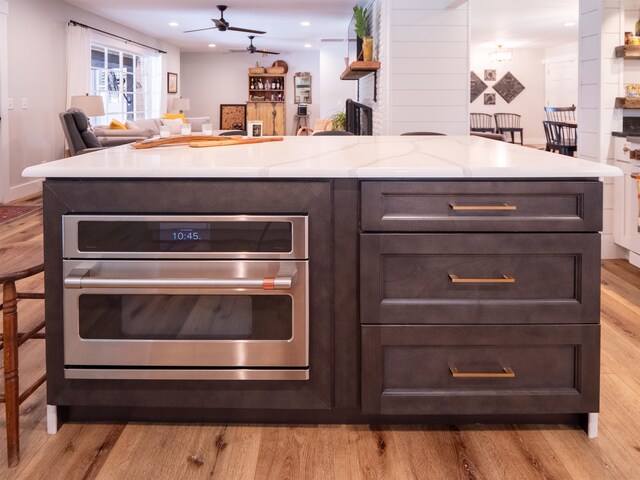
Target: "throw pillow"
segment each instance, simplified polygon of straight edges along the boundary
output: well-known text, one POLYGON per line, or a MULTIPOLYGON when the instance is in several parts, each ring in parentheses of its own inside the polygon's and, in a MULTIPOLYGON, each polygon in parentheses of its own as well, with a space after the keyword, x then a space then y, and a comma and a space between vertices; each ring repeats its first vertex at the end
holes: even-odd
POLYGON ((172 135, 179 135, 181 132, 181 126, 183 123, 182 119, 178 118, 176 119, 163 119, 162 121, 162 125, 165 126, 170 126, 172 135))
POLYGON ((163 119, 181 119, 182 123, 187 123, 186 120, 184 113, 178 113, 174 114, 166 113, 163 115, 163 119))
POLYGON ((112 119, 109 125, 109 128, 112 129, 121 130, 125 130, 126 128, 124 124, 123 124, 119 121, 115 119, 112 119))
POLYGON ((191 123, 193 132, 202 132, 202 125, 205 124, 211 123, 210 121, 210 117, 191 117, 187 119, 187 123, 191 123))
POLYGON ((140 130, 142 128, 135 123, 131 121, 126 121, 125 124, 126 129, 140 130))

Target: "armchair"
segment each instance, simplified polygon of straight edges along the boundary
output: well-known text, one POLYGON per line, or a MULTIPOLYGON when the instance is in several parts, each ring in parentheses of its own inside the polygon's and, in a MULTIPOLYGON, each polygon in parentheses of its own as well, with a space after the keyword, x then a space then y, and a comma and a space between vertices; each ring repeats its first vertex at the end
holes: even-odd
POLYGON ((75 156, 104 148, 94 134, 88 129, 89 125, 87 117, 81 109, 77 108, 71 108, 59 115, 63 130, 71 156, 75 156))
POLYGON ((78 155, 105 148, 134 142, 148 138, 153 135, 150 130, 143 130, 137 131, 134 135, 131 131, 123 130, 115 130, 109 133, 109 137, 100 137, 96 136, 97 129, 93 131, 89 130, 89 123, 86 114, 80 108, 71 108, 59 115, 62 126, 71 156, 78 155))

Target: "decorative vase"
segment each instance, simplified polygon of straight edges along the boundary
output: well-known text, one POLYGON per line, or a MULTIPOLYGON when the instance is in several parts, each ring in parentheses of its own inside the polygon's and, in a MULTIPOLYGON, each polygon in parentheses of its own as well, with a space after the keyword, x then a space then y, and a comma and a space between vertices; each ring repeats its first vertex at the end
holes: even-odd
POLYGON ((363 61, 369 62, 373 60, 373 38, 370 36, 364 36, 363 39, 363 44, 362 48, 363 54, 363 61))

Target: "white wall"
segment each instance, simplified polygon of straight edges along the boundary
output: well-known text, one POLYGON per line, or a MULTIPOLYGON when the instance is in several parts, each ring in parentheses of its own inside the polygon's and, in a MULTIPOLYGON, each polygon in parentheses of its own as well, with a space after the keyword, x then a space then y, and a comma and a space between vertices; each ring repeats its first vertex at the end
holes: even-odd
POLYGON ((470 112, 491 114, 498 113, 515 113, 521 115, 521 126, 524 130, 524 143, 542 144, 546 143, 543 126, 545 97, 544 88, 545 82, 544 53, 544 49, 514 49, 511 61, 493 62, 489 61, 489 54, 495 49, 472 48, 470 58, 471 71, 475 72, 489 87, 470 105, 470 112), (507 72, 511 72, 526 88, 514 99, 509 104, 492 88, 507 72), (484 69, 496 69, 496 81, 484 81, 484 69), (496 105, 484 105, 484 93, 496 93, 496 105))
POLYGON ((7 103, 8 91, 7 80, 8 76, 7 45, 7 32, 8 0, 0 0, 0 204, 5 201, 5 194, 10 190, 9 173, 10 169, 8 147, 9 142, 8 137, 8 114, 7 103))
POLYGON ((345 68, 344 56, 347 57, 347 43, 322 43, 319 56, 319 69, 322 80, 318 79, 314 80, 314 93, 319 90, 321 100, 319 104, 319 118, 326 119, 338 112, 344 111, 346 99, 350 98, 355 100, 357 93, 357 81, 344 81, 339 78, 345 68))
POLYGON ((293 117, 297 110, 293 94, 293 76, 295 72, 310 72, 312 76, 312 103, 308 106, 310 126, 313 126, 313 121, 319 117, 320 106, 322 102, 322 90, 320 86, 319 61, 319 53, 312 51, 286 54, 277 57, 271 56, 265 58, 258 54, 236 53, 182 53, 180 63, 182 84, 180 88, 182 96, 190 99, 191 110, 185 113, 189 116, 210 116, 215 130, 219 128, 219 120, 220 104, 245 104, 248 99, 248 68, 255 65, 256 60, 263 67, 271 66, 275 60, 280 59, 288 63, 288 72, 286 76, 286 134, 294 134, 293 117))
MULTIPOLYGON (((580 2, 579 107, 580 122, 578 124, 578 154, 581 158, 603 163, 613 163, 613 144, 611 132, 622 129, 622 116, 614 108, 615 97, 619 95, 622 89, 621 81, 623 70, 622 60, 615 58, 614 48, 623 43, 622 11, 619 0, 593 0, 588 2, 580 2)), ((604 179, 604 222, 602 240, 602 258, 621 257, 621 250, 613 243, 613 179, 604 179)))
POLYGON ((64 140, 58 114, 65 110, 66 87, 66 24, 70 19, 168 51, 167 65, 179 73, 179 49, 171 46, 58 0, 20 0, 10 2, 8 20, 8 89, 6 96, 14 99, 15 108, 8 112, 10 192, 5 192, 5 201, 33 193, 39 189, 39 183, 29 182, 21 177, 21 172, 28 166, 57 159, 63 156, 64 140), (28 98, 28 109, 21 109, 21 98, 28 98))
POLYGON ((577 41, 548 48, 544 50, 545 78, 545 106, 565 106, 578 105, 578 86, 579 62, 578 55, 579 44, 577 41))
POLYGON ((389 134, 396 134, 409 131, 434 131, 449 134, 468 134, 469 116, 468 92, 469 88, 469 17, 468 2, 462 3, 459 7, 450 9, 451 0, 388 0, 390 9, 389 42, 389 66, 390 70, 389 85, 389 134))

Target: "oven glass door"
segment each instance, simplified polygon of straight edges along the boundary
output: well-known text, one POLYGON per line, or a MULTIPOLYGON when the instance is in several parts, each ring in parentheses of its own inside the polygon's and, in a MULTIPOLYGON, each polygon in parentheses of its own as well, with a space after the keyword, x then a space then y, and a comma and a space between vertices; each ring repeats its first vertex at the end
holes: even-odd
POLYGON ((65 328, 65 364, 75 366, 183 367, 308 367, 307 261, 97 261, 65 260, 64 324, 65 328))

